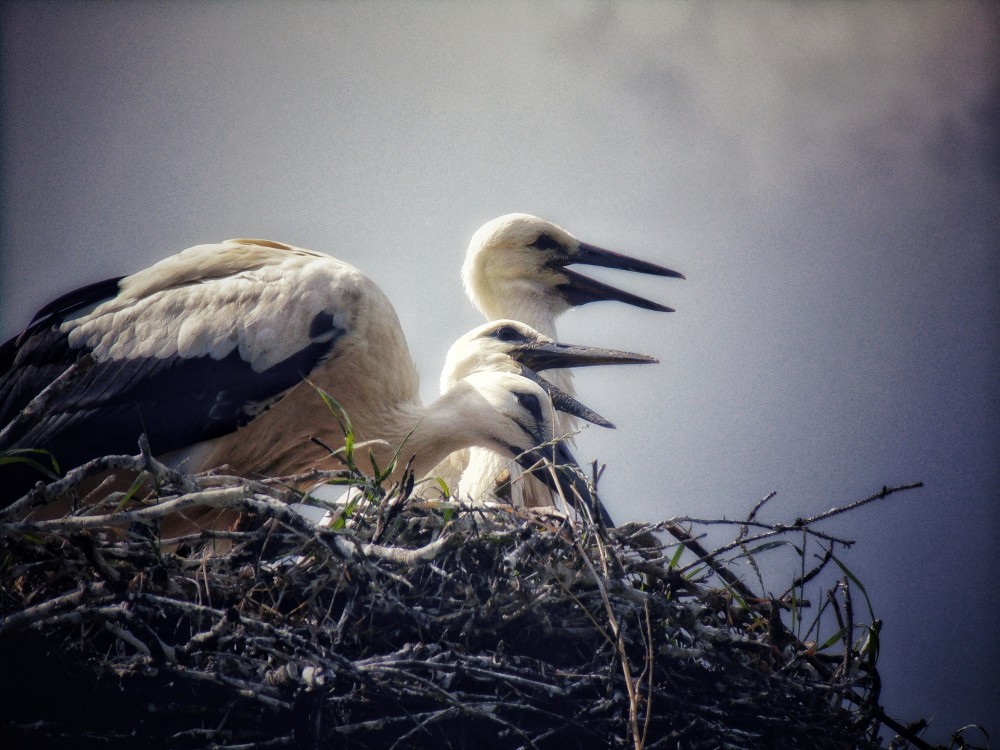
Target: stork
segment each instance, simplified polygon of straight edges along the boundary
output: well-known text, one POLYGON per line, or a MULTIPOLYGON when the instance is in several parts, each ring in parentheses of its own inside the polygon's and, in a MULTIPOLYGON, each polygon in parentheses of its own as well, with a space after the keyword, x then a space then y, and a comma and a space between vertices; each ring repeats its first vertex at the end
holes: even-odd
MULTIPOLYGON (((460 380, 477 371, 503 371, 521 374, 541 385, 551 397, 556 410, 570 413, 595 424, 611 428, 615 426, 536 374, 549 369, 615 364, 636 364, 657 363, 656 359, 648 355, 609 349, 567 344, 556 342, 522 322, 508 319, 498 319, 481 325, 460 337, 448 350, 440 380, 440 390, 443 395, 460 380)), ((458 488, 458 496, 475 500, 492 494, 492 487, 473 484, 486 479, 473 472, 464 476, 464 481, 460 483, 469 460, 468 449, 448 456, 432 473, 445 479, 449 486, 458 488)))
POLYGON ((647 355, 604 348, 560 343, 540 333, 527 324, 517 320, 501 318, 482 324, 460 337, 448 350, 440 379, 440 393, 445 393, 459 380, 471 373, 482 370, 497 370, 529 375, 552 368, 567 368, 614 364, 645 364, 658 362, 657 358, 647 355))
MULTIPOLYGON (((0 347, 0 450, 37 447, 52 452, 64 470, 106 454, 133 452, 139 435, 146 434, 153 453, 194 472, 225 465, 234 474, 280 476, 339 466, 326 448, 345 445, 339 424, 327 410, 316 389, 330 393, 350 417, 356 441, 367 441, 378 465, 386 468, 400 449, 414 454, 413 473, 424 474, 447 454, 471 444, 514 455, 528 467, 544 454, 560 463, 573 461, 564 448, 532 449, 553 438, 550 399, 537 384, 510 372, 475 373, 461 380, 430 407, 419 403, 417 373, 393 307, 378 286, 353 266, 323 254, 267 240, 239 239, 192 247, 132 275, 92 284, 47 304, 21 334, 0 347)), ((0 491, 8 504, 37 480, 23 466, 7 465, 0 474, 0 491)), ((569 486, 589 503, 586 484, 567 471, 569 486)))
MULTIPOLYGON (((515 213, 498 217, 479 228, 471 239, 462 270, 462 275, 467 295, 480 312, 489 320, 512 318, 523 322, 551 338, 558 338, 555 324, 556 318, 573 307, 599 301, 616 301, 653 311, 672 312, 671 308, 587 277, 566 267, 575 264, 597 266, 681 279, 686 278, 679 272, 582 242, 560 226, 531 215, 515 213)), ((480 449, 472 449, 468 472, 470 486, 486 487, 505 461, 501 457, 480 449)), ((526 506, 551 504, 549 493, 530 481, 525 487, 522 501, 526 506)), ((546 373, 546 378, 569 395, 575 395, 570 372, 557 370, 546 373)), ((572 432, 577 424, 572 417, 556 415, 557 432, 562 435, 572 432)))

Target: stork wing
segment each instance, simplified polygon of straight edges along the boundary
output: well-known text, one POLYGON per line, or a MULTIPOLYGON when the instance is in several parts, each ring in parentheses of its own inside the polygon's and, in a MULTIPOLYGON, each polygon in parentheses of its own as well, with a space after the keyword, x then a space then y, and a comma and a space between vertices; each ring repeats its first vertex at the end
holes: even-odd
MULTIPOLYGON (((161 272, 162 280, 149 279, 157 265, 126 279, 101 282, 61 298, 43 309, 24 333, 0 347, 0 448, 42 448, 51 452, 64 470, 103 455, 135 452, 139 435, 146 433, 154 454, 162 454, 237 430, 296 385, 332 350, 347 328, 346 317, 329 311, 337 280, 355 269, 325 256, 292 253, 291 247, 224 244, 197 247, 167 259, 176 267, 198 267, 198 278, 161 272), (222 272, 210 266, 214 255, 228 260, 222 272), (87 309, 117 290, 117 294, 92 310, 87 309), (234 252, 246 255, 242 263, 233 263, 234 252)), ((0 494, 23 493, 27 487, 16 480, 3 482, 0 494)))
POLYGON ((70 353, 64 336, 59 336, 57 329, 64 319, 76 317, 117 295, 122 277, 116 277, 91 284, 61 296, 40 309, 22 333, 0 345, 0 428, 8 423, 49 383, 56 378, 77 355, 70 353))

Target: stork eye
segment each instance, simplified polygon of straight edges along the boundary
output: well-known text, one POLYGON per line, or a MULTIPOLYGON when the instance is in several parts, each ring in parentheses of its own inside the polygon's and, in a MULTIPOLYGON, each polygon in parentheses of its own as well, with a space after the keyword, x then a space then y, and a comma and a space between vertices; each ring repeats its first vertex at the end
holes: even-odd
POLYGON ((542 232, 534 242, 528 246, 540 250, 551 250, 562 251, 563 249, 559 242, 549 235, 542 232))
POLYGON ((519 393, 516 396, 520 404, 539 422, 543 422, 543 417, 541 405, 536 395, 531 393, 519 393))
POLYGON ((523 340, 523 337, 517 329, 511 326, 502 326, 494 334, 497 339, 504 342, 519 341, 523 340))

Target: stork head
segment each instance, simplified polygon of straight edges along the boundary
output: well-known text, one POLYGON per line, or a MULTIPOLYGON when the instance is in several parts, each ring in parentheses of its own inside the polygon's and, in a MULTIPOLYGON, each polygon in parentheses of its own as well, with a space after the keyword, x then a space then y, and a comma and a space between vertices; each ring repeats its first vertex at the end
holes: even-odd
POLYGON ((554 318, 572 307, 596 301, 613 300, 655 311, 672 311, 669 307, 626 292, 568 269, 573 264, 599 266, 667 277, 684 278, 680 272, 581 242, 564 229, 550 222, 525 214, 509 214, 488 222, 473 235, 463 267, 463 278, 467 293, 480 311, 488 318, 514 317, 532 322, 547 321, 549 327, 554 318))
POLYGON ((513 456, 515 461, 554 491, 563 495, 570 504, 589 513, 594 518, 600 517, 604 525, 614 525, 563 441, 555 441, 553 408, 551 400, 541 387, 527 378, 509 372, 481 371, 471 374, 458 383, 453 390, 461 394, 465 419, 475 419, 476 426, 466 425, 474 433, 476 444, 513 456))
POLYGON ((442 391, 470 373, 480 370, 495 370, 520 373, 523 366, 537 372, 553 368, 566 368, 612 364, 631 364, 658 363, 657 359, 648 355, 603 348, 559 343, 540 333, 527 324, 509 319, 499 319, 478 326, 462 336, 449 349, 442 374, 442 391))
POLYGON ((459 380, 474 372, 485 370, 511 372, 525 376, 542 387, 552 400, 557 410, 573 414, 600 426, 614 428, 612 424, 537 374, 545 369, 615 364, 657 363, 656 359, 646 355, 609 349, 558 343, 522 322, 506 319, 501 319, 484 324, 463 335, 449 349, 441 377, 441 389, 443 393, 459 380))

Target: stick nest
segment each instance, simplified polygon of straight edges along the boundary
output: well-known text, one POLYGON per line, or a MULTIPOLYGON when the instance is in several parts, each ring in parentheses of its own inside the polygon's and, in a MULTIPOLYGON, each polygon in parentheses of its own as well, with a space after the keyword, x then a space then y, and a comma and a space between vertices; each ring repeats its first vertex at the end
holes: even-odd
MULTIPOLYGON (((218 476, 187 477, 168 470, 147 456, 104 458, 0 511, 0 646, 3 652, 0 733, 36 747, 560 748, 877 748, 887 719, 878 704, 877 625, 855 623, 849 575, 835 582, 810 632, 805 631, 803 590, 843 542, 812 531, 812 518, 786 526, 758 524, 756 507, 733 543, 708 553, 695 536, 692 519, 632 525, 603 534, 585 520, 413 497, 412 480, 385 490, 353 471, 321 477, 361 486, 330 528, 319 528, 288 507, 300 497, 282 485, 218 476), (756 595, 727 562, 729 552, 753 563, 764 538, 814 538, 827 552, 780 596, 756 595), (109 468, 137 471, 158 490, 141 505, 119 495, 52 521, 24 520, 28 510, 73 493, 82 478, 109 468), (174 515, 205 505, 242 510, 245 529, 162 539, 158 523, 174 515), (832 621, 822 644, 820 619, 832 621)), ((894 723, 897 747, 926 747, 912 730, 894 723)))

